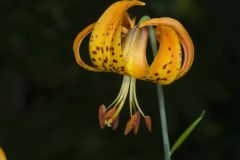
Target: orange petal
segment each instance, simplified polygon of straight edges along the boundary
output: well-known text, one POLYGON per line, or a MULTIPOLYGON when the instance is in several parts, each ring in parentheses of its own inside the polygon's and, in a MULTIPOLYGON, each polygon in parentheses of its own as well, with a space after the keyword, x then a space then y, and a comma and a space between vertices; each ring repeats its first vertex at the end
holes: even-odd
POLYGON ((177 35, 175 31, 170 27, 162 25, 160 27, 160 24, 157 28, 160 34, 159 40, 160 46, 156 55, 150 67, 149 67, 145 76, 145 79, 148 80, 164 85, 172 83, 176 78, 179 73, 179 72, 181 65, 182 59, 181 48, 179 40, 177 35))
POLYGON ((79 50, 81 45, 82 40, 91 32, 92 32, 93 28, 94 28, 95 24, 92 24, 88 26, 82 31, 78 34, 74 41, 73 48, 74 53, 75 57, 76 60, 79 65, 88 70, 93 71, 100 71, 98 70, 94 67, 87 65, 81 58, 79 50))
POLYGON ((163 25, 168 26, 174 29, 177 34, 178 34, 179 38, 184 50, 184 61, 182 65, 178 75, 177 74, 178 78, 183 76, 190 68, 193 62, 194 58, 194 46, 190 36, 182 24, 178 21, 172 18, 166 17, 162 17, 164 18, 157 18, 151 19, 147 21, 142 23, 140 27, 152 25, 163 25))
POLYGON ((0 146, 0 160, 7 160, 6 156, 2 148, 0 146))
POLYGON ((148 38, 148 32, 146 28, 141 28, 143 29, 135 28, 137 29, 132 29, 134 33, 131 35, 133 33, 129 33, 131 40, 128 40, 126 37, 126 42, 124 43, 127 43, 124 48, 123 53, 124 51, 124 56, 126 63, 127 71, 128 75, 129 75, 136 78, 140 78, 144 76, 147 70, 148 66, 147 60, 146 57, 146 50, 148 38))
POLYGON ((123 19, 128 9, 133 6, 138 5, 144 5, 144 3, 140 1, 118 1, 110 6, 103 14, 97 22, 93 32, 92 33, 89 45, 90 56, 92 60, 93 64, 94 64, 98 66, 103 70, 108 71, 118 72, 117 73, 123 74, 126 72, 120 68, 125 68, 125 63, 124 59, 122 55, 122 51, 121 32, 123 19))

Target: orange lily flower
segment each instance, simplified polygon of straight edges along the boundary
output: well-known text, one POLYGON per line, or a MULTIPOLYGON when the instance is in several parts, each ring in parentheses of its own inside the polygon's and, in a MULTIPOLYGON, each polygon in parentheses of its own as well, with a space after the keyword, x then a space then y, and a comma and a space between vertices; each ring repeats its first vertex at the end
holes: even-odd
POLYGON ((2 148, 0 146, 0 160, 7 160, 6 156, 2 148))
POLYGON ((145 123, 149 131, 151 131, 151 117, 144 114, 138 103, 136 93, 136 79, 144 80, 163 85, 169 84, 183 76, 190 68, 193 62, 194 56, 194 47, 191 38, 181 23, 174 19, 167 17, 150 19, 145 21, 138 25, 135 25, 135 18, 131 19, 127 11, 130 8, 134 6, 142 6, 146 3, 136 0, 122 0, 111 5, 103 14, 96 23, 94 23, 88 26, 79 33, 75 39, 73 46, 74 53, 76 60, 79 65, 87 70, 98 72, 112 72, 124 75, 122 85, 119 93, 115 100, 106 108, 105 105, 101 105, 99 109, 99 124, 102 129, 106 125, 116 130, 119 120, 119 114, 123 107, 126 99, 129 93, 130 119, 127 124, 124 134, 128 134, 132 129, 136 135, 138 131, 141 116, 145 118, 145 123), (149 65, 146 57, 146 49, 148 41, 148 31, 147 26, 155 26, 155 37, 160 46, 156 55, 152 63, 149 65), (81 58, 79 50, 83 39, 91 33, 89 44, 89 54, 93 65, 87 65, 81 58))

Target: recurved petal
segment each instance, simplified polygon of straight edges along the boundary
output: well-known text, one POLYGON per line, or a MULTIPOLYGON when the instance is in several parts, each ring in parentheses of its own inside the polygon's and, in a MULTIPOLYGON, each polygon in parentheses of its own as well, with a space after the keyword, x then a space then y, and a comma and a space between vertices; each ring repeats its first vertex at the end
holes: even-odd
POLYGON ((90 55, 91 58, 93 63, 94 64, 100 68, 105 71, 110 71, 117 72, 122 74, 125 73, 121 68, 125 67, 125 62, 122 53, 122 48, 121 35, 122 25, 123 19, 128 9, 133 6, 138 5, 144 5, 144 3, 140 1, 132 0, 134 1, 120 1, 115 3, 108 8, 103 14, 97 22, 93 32, 92 33, 89 45, 90 55))
POLYGON ((148 80, 165 85, 170 83, 174 81, 179 73, 181 65, 182 59, 181 46, 179 40, 179 39, 176 33, 171 27, 162 25, 160 25, 155 29, 159 31, 159 40, 160 46, 156 55, 152 63, 148 69, 147 70, 145 77, 146 80, 148 80))
POLYGON ((91 32, 92 32, 93 28, 94 28, 95 24, 90 24, 92 25, 87 26, 84 30, 79 33, 78 34, 74 41, 73 48, 74 53, 75 57, 76 60, 79 65, 88 70, 93 71, 100 71, 95 68, 95 67, 87 65, 81 58, 79 49, 80 49, 81 44, 83 39, 91 32))
POLYGON ((182 63, 178 76, 177 74, 177 78, 182 77, 190 68, 193 62, 194 58, 194 46, 190 36, 182 24, 178 21, 172 18, 166 17, 162 17, 164 18, 157 18, 151 19, 147 21, 142 23, 140 27, 152 25, 157 25, 157 26, 161 25, 168 26, 175 30, 180 40, 182 46, 184 50, 184 58, 183 65, 182 63))

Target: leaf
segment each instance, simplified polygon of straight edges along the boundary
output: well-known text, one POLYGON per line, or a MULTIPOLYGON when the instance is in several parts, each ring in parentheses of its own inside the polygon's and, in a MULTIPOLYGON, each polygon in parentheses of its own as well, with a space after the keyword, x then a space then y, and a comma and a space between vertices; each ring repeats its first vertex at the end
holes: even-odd
POLYGON ((184 131, 174 144, 171 150, 171 156, 175 151, 175 150, 181 146, 181 145, 186 139, 195 128, 199 123, 202 119, 205 113, 205 111, 203 111, 199 117, 184 131))

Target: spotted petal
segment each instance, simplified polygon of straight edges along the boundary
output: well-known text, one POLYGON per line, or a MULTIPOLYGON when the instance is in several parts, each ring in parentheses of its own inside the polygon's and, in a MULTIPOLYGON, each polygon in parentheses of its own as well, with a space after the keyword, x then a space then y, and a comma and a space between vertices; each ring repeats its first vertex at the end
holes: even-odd
POLYGON ((90 33, 91 33, 95 25, 96 24, 92 24, 88 26, 82 31, 78 34, 74 41, 73 47, 75 58, 78 64, 84 68, 88 70, 94 71, 98 71, 95 67, 87 65, 82 59, 80 55, 79 49, 81 45, 82 40, 90 33))
POLYGON ((157 29, 159 31, 160 35, 159 39, 160 45, 159 49, 156 56, 154 60, 148 69, 146 75, 145 74, 146 79, 157 83, 164 84, 168 84, 175 80, 179 72, 181 65, 182 58, 180 42, 176 33, 173 29, 167 26, 158 26, 157 29))
POLYGON ((140 1, 132 0, 134 1, 120 1, 115 3, 108 8, 103 14, 97 22, 91 36, 89 46, 89 50, 91 59, 93 64, 96 66, 98 70, 110 72, 109 71, 117 72, 121 74, 126 74, 124 56, 123 58, 122 47, 122 41, 121 34, 123 18, 128 16, 125 16, 128 9, 133 6, 138 5, 144 5, 144 3, 140 1))
POLYGON ((158 82, 162 84, 168 84, 177 79, 183 76, 190 68, 193 62, 194 56, 194 48, 193 43, 188 33, 182 25, 181 23, 174 19, 168 17, 164 17, 162 18, 157 18, 151 19, 142 23, 140 26, 141 27, 153 25, 157 26, 156 30, 160 35, 160 45, 158 53, 154 61, 150 68, 149 72, 150 72, 147 76, 148 79, 150 75, 150 79, 153 80, 151 76, 157 75, 161 76, 160 79, 154 79, 158 82), (184 50, 184 59, 182 63, 182 58, 180 50, 181 50, 180 45, 177 41, 178 37, 184 50), (166 46, 162 49, 163 45, 163 35, 161 34, 164 34, 167 40, 168 38, 170 42, 166 42, 166 46), (159 58, 161 54, 166 54, 168 51, 169 55, 165 58, 159 58), (169 30, 169 34, 165 34, 163 30, 167 30, 165 29, 169 30), (159 65, 153 64, 156 62, 155 61, 159 61, 159 65), (167 75, 171 76, 169 77, 163 77, 167 75), (157 72, 152 72, 154 70, 159 71, 157 72), (164 50, 166 50, 161 52, 160 50, 164 50), (175 60, 176 64, 173 64, 175 60), (171 74, 172 76, 169 75, 171 74))

